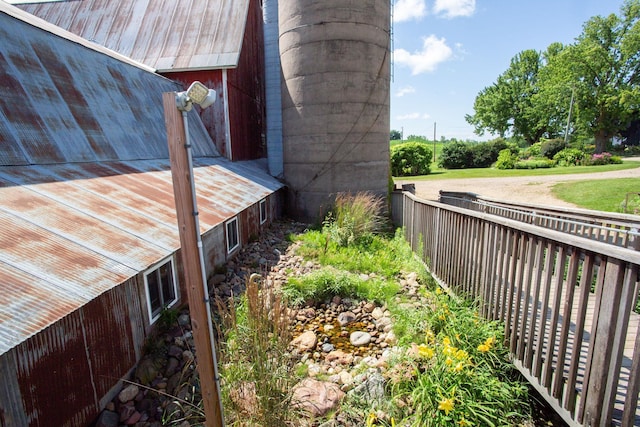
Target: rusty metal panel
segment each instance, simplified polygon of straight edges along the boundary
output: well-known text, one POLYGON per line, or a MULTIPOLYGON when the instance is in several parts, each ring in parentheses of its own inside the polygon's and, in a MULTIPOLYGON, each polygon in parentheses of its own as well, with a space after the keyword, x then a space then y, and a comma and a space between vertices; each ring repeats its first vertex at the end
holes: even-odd
POLYGON ((247 19, 249 0, 199 0, 188 2, 176 0, 93 0, 83 1, 48 2, 17 5, 22 9, 47 21, 156 69, 161 72, 195 69, 233 68, 237 66, 247 19))
MULTIPOLYGON (((181 86, 144 68, 133 66, 117 57, 83 47, 74 41, 59 37, 3 12, 12 6, 0 2, 0 91, 3 95, 0 99, 0 155, 0 165, 43 164, 168 158, 161 93, 181 90, 181 86)), ((219 155, 196 113, 192 112, 189 116, 195 156, 215 156, 219 155)))
POLYGON ((79 311, 75 311, 28 340, 16 348, 17 376, 26 415, 30 426, 45 426, 53 424, 61 426, 74 426, 85 425, 101 410, 98 406, 99 399, 92 376, 92 368, 88 359, 82 315, 79 311))

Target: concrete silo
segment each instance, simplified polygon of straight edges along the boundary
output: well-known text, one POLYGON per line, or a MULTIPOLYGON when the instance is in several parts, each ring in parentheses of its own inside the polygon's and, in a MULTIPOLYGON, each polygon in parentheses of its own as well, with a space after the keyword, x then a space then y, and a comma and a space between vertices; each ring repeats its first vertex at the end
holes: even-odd
POLYGON ((293 216, 305 220, 319 220, 332 203, 337 192, 368 191, 386 197, 389 181, 389 130, 390 50, 390 0, 279 0, 279 43, 282 72, 282 117, 284 177, 289 189, 288 209, 293 216))

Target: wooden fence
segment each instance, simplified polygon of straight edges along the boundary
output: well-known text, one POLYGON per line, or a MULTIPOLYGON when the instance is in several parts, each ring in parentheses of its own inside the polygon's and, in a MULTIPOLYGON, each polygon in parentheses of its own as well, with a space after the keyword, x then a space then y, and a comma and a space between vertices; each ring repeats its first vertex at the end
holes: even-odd
MULTIPOLYGON (((508 218, 431 201, 421 200, 408 192, 395 192, 393 198, 392 211, 415 252, 421 255, 434 277, 457 294, 479 300, 481 315, 505 322, 505 343, 509 348, 515 365, 570 426, 640 426, 638 395, 640 387, 640 342, 638 315, 633 312, 638 297, 640 255, 638 251, 508 218)), ((633 238, 625 244, 636 247, 639 239, 633 238)))

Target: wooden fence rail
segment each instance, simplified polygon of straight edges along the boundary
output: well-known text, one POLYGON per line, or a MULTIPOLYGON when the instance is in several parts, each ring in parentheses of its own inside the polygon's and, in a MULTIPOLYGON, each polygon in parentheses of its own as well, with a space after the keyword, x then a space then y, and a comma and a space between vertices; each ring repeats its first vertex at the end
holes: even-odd
MULTIPOLYGON (((421 200, 408 192, 393 195, 392 211, 405 230, 405 235, 415 252, 420 254, 433 275, 457 294, 478 300, 481 312, 486 318, 500 320, 505 324, 505 340, 516 366, 570 426, 640 426, 640 411, 638 407, 638 393, 640 389, 640 340, 638 315, 634 313, 640 284, 638 277, 640 258, 639 251, 503 217, 432 201, 421 200)), ((637 239, 627 244, 637 244, 637 239)))

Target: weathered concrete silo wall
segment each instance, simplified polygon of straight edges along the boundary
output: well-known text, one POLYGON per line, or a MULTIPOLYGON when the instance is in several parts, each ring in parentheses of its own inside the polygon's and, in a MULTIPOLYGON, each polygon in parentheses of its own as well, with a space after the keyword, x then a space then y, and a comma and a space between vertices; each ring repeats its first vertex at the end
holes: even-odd
POLYGON ((386 196, 388 190, 389 166, 390 0, 279 0, 279 43, 283 76, 282 95, 283 117, 284 175, 289 188, 289 212, 299 219, 318 220, 330 206, 336 193, 366 191, 386 196))

